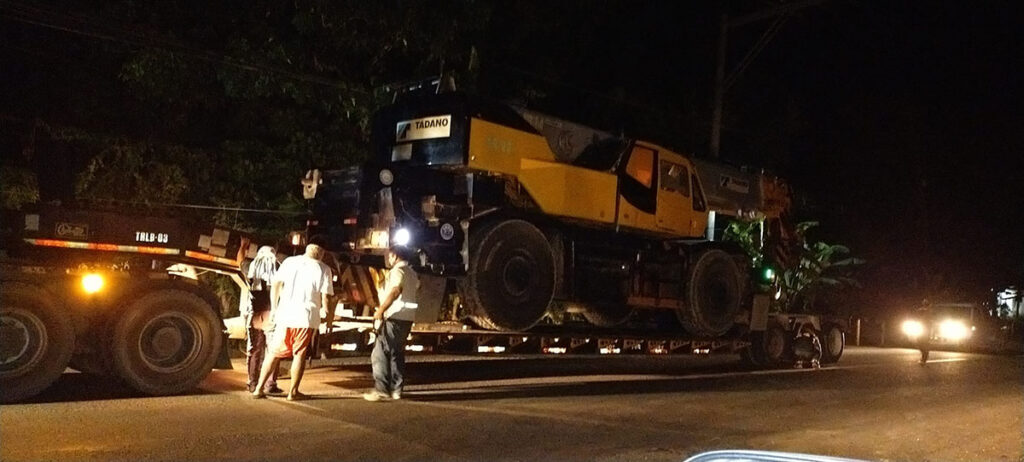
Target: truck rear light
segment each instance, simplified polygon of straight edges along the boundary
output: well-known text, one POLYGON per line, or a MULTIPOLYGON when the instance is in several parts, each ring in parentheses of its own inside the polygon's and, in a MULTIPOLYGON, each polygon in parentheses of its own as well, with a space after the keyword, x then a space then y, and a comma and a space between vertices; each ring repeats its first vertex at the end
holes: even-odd
POLYGON ((315 226, 319 225, 319 221, 317 220, 307 220, 306 226, 315 226))
POLYGON ((93 294, 99 292, 103 287, 105 283, 104 278, 100 274, 94 273, 90 273, 83 276, 81 280, 82 286, 84 291, 89 294, 93 294))
POLYGON ((353 225, 357 224, 357 218, 353 217, 349 217, 351 218, 347 218, 343 219, 343 224, 346 225, 353 225))

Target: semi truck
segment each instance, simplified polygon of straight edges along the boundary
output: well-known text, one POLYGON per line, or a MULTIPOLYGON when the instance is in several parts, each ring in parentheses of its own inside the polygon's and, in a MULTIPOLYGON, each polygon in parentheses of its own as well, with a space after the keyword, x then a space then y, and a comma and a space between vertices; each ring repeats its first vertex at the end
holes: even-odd
MULTIPOLYGON (((824 338, 826 361, 839 359, 845 340, 843 320, 809 315, 768 314, 769 295, 753 277, 750 259, 736 244, 719 239, 723 220, 757 216, 770 228, 788 217, 789 197, 785 181, 762 173, 698 161, 649 141, 627 138, 526 109, 459 92, 408 94, 380 111, 374 120, 371 159, 359 167, 310 171, 302 181, 304 196, 311 204, 306 237, 327 247, 346 265, 380 271, 387 247, 398 244, 420 248, 421 294, 414 333, 439 336, 441 344, 459 335, 473 335, 479 344, 498 339, 511 345, 526 342, 535 332, 542 338, 576 341, 577 346, 601 339, 631 340, 629 345, 676 345, 680 351, 702 351, 707 348, 681 348, 696 344, 721 346, 761 365, 784 362, 793 330, 810 323, 824 338)), ((357 297, 375 303, 373 293, 357 297)))
POLYGON ((220 301, 211 289, 197 282, 197 273, 212 272, 227 276, 247 295, 241 263, 256 254, 249 235, 217 226, 151 214, 134 215, 117 212, 42 205, 19 212, 4 212, 4 245, 0 260, 0 400, 6 403, 28 399, 52 385, 68 367, 88 373, 111 377, 141 392, 153 395, 179 394, 196 386, 215 367, 229 368, 220 301))

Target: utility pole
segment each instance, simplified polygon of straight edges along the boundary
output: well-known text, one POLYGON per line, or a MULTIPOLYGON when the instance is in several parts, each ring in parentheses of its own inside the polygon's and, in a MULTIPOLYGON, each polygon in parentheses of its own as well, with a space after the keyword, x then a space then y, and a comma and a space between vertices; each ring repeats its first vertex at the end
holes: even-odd
POLYGON ((823 3, 828 0, 804 0, 781 3, 771 7, 730 20, 726 14, 722 14, 719 32, 719 37, 712 104, 712 113, 711 130, 709 144, 709 154, 712 159, 718 159, 720 152, 724 99, 728 88, 734 83, 753 60, 764 48, 781 27, 782 23, 794 12, 823 3), (728 33, 730 29, 737 28, 766 19, 776 19, 727 77, 725 72, 728 48, 728 33))

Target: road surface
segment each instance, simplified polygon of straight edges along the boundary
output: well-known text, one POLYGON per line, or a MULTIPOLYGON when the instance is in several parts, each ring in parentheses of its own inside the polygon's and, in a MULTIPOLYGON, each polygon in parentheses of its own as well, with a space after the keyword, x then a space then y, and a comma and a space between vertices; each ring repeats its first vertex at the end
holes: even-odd
POLYGON ((700 451, 727 448, 749 448, 833 455, 872 460, 1024 461, 1024 357, 933 352, 931 364, 918 366, 916 350, 850 348, 838 366, 817 370, 754 371, 738 366, 733 356, 701 358, 668 356, 500 358, 419 356, 409 367, 410 382, 405 401, 381 403, 364 402, 359 396, 371 383, 365 357, 310 369, 302 388, 315 399, 293 403, 280 398, 252 401, 244 391, 243 370, 215 371, 193 395, 147 398, 95 377, 71 372, 33 403, 0 407, 0 460, 31 460, 595 460, 680 461, 700 451))

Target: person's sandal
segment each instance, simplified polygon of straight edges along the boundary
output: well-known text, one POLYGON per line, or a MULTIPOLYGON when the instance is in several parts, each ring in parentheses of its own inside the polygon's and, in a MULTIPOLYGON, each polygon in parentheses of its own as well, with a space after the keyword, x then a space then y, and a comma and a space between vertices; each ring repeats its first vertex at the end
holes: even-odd
POLYGON ((305 400, 309 398, 309 396, 300 392, 296 392, 293 394, 289 394, 286 399, 289 401, 294 401, 305 400))

